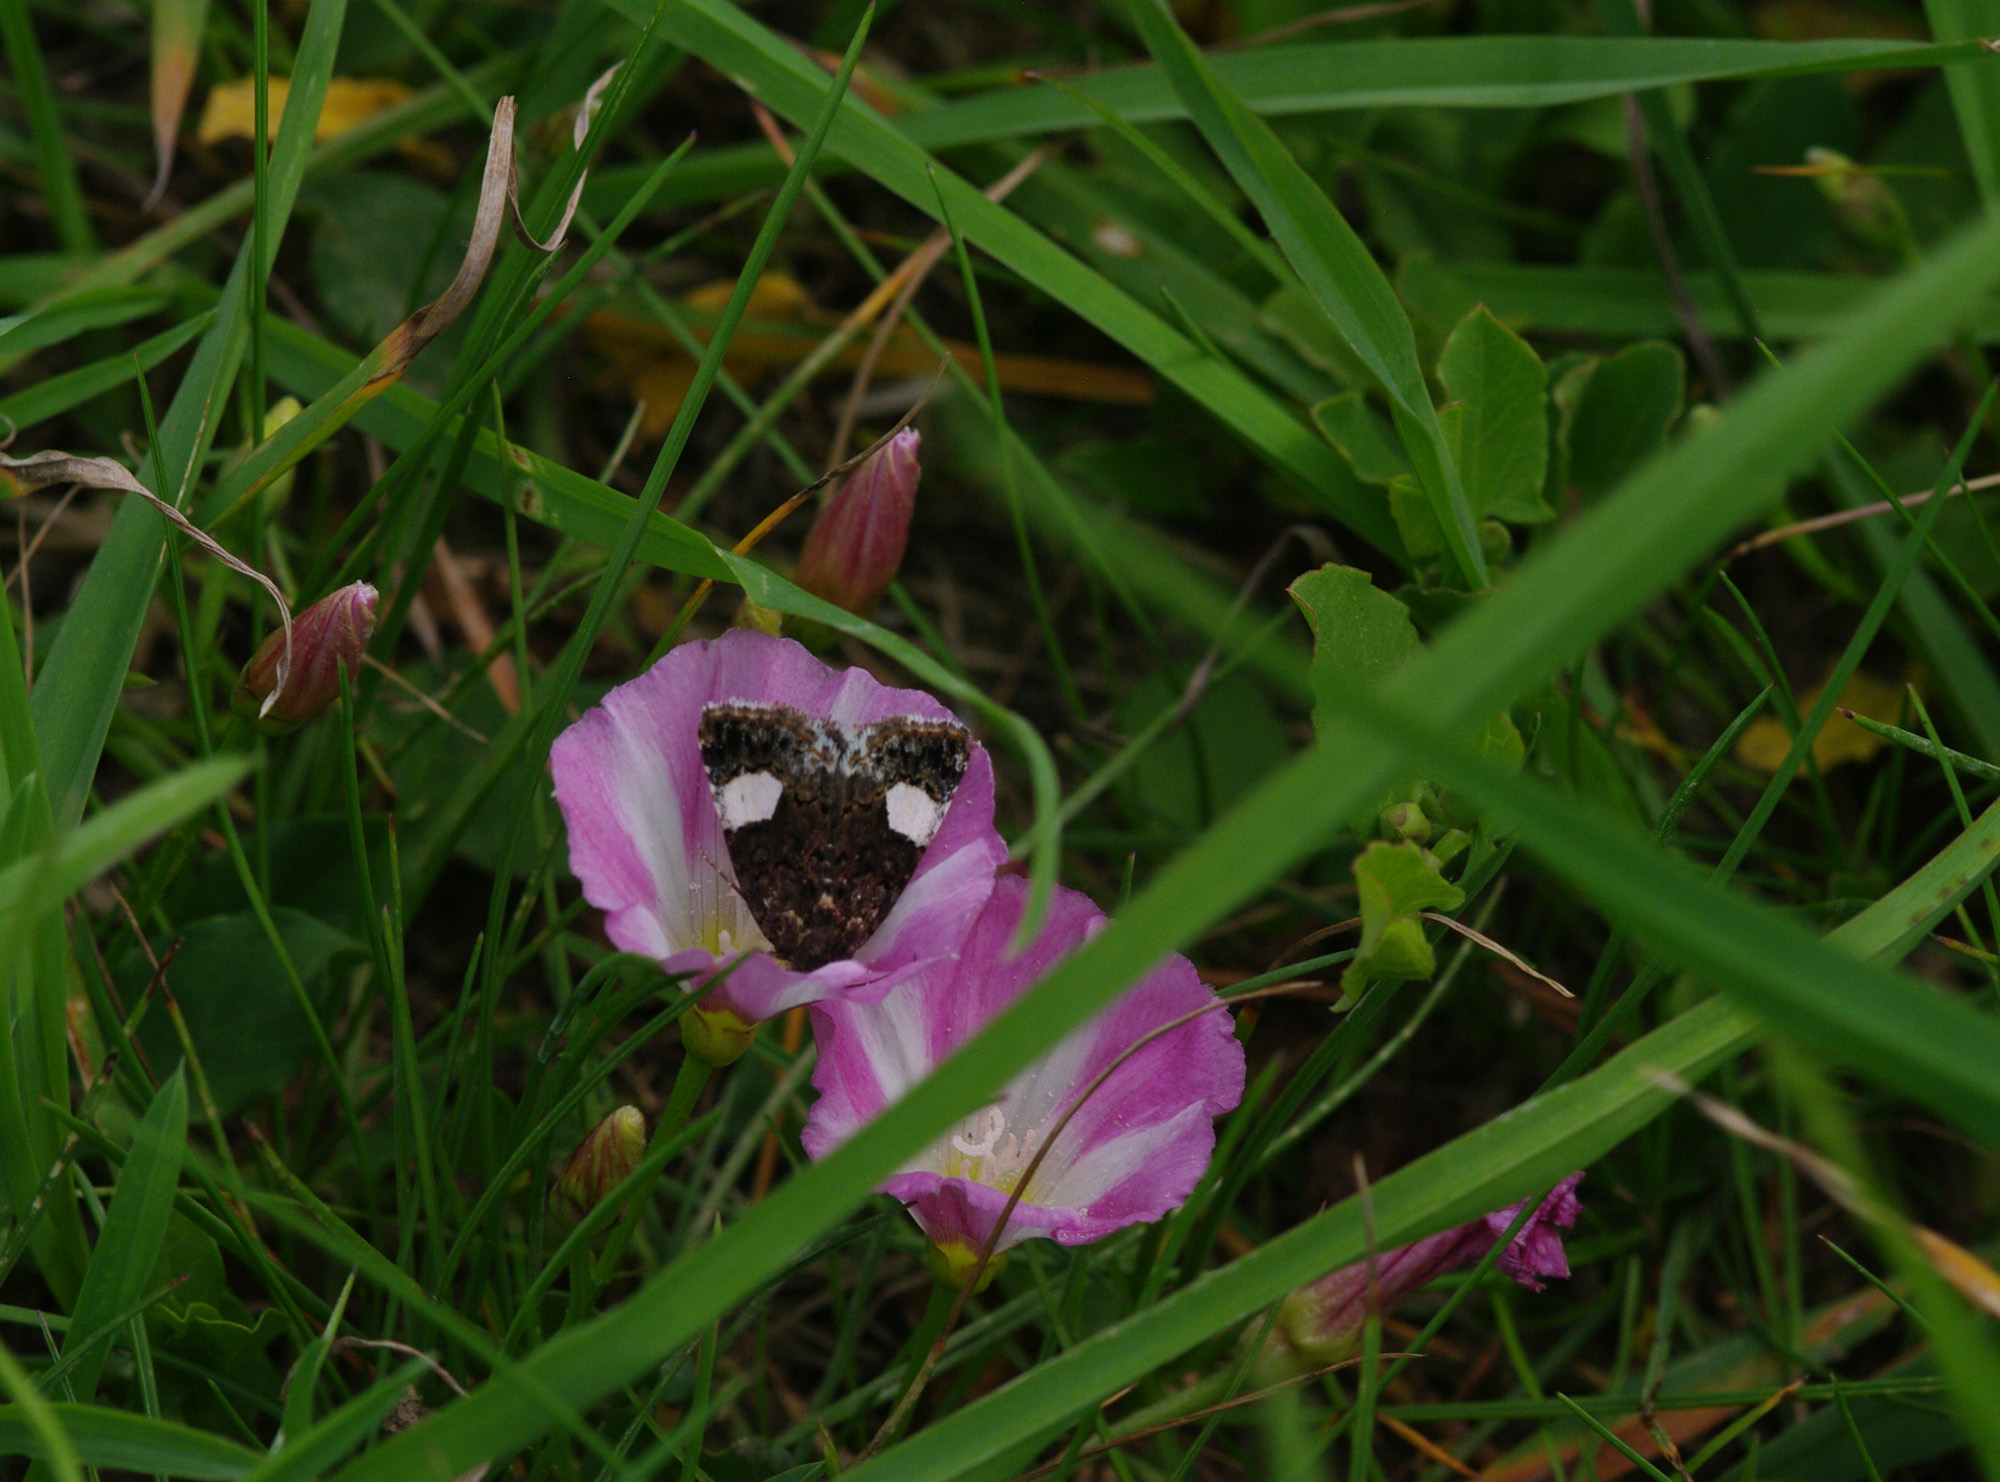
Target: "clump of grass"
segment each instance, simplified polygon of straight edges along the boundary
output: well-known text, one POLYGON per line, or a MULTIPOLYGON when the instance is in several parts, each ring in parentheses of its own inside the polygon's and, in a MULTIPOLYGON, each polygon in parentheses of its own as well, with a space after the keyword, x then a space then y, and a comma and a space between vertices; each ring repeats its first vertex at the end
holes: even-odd
POLYGON ((1937 1477, 2000 1471, 1992 1155, 2000 1143, 1997 545, 1989 507, 1995 68, 1969 11, 1831 16, 1853 39, 1781 41, 1761 5, 1689 9, 1127 4, 368 6, 69 8, 0 0, 0 487, 17 510, 1 626, 0 1456, 31 1477, 1020 1478, 1937 1477), (730 983, 641 951, 584 896, 549 773, 557 734, 672 649, 744 626, 807 639, 824 662, 937 696, 993 758, 995 814, 1029 923, 1082 891, 1111 921, 960 1037, 943 1068, 809 1158, 819 1042, 796 1008, 714 1050, 730 983), (1026 1203, 1041 1163, 977 1140, 1002 1089, 1178 952, 1217 993, 1248 1078, 1165 1211, 1082 1240, 955 1248, 878 1187, 944 1137, 1026 1203), (922 484, 887 501, 910 528, 841 582, 816 514, 904 424, 921 430, 922 484), (1509 1241, 1571 1172, 1586 1171, 1564 1279, 1522 1291, 1509 1241), (1404 1246, 1489 1226, 1426 1285, 1384 1280, 1404 1246), (1352 1303, 1334 1343, 1300 1317, 1332 1272, 1352 1303), (370 622, 329 625, 319 599, 367 590, 370 622))

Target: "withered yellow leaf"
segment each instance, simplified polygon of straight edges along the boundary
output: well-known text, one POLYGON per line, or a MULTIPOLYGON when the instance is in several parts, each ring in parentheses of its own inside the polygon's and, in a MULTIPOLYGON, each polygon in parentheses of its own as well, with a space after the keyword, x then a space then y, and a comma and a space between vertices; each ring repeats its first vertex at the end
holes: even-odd
MULTIPOLYGON (((1859 726, 1836 710, 1821 729, 1811 748, 1813 760, 1822 772, 1847 762, 1867 761, 1890 743, 1886 739, 1859 726)), ((1897 723, 1901 714, 1905 684, 1887 681, 1858 671, 1842 690, 1837 707, 1884 723, 1897 723)), ((1792 734, 1777 716, 1764 714, 1753 721, 1736 744, 1735 757, 1742 764, 1766 775, 1776 772, 1792 744, 1792 734)), ((1800 713, 1809 712, 1823 693, 1823 684, 1797 695, 1800 713)))
MULTIPOLYGON (((410 87, 390 79, 331 78, 315 128, 314 139, 320 142, 346 132, 373 115, 408 99, 412 94, 410 87)), ((254 78, 246 77, 214 87, 207 97, 197 134, 199 141, 208 145, 227 138, 250 138, 254 132, 254 78)), ((288 94, 289 78, 273 75, 268 80, 268 118, 270 137, 275 138, 288 94)))
MULTIPOLYGON (((604 383, 624 386, 645 406, 640 435, 649 440, 664 435, 693 379, 695 363, 672 334, 660 323, 614 310, 598 310, 587 316, 582 327, 584 341, 607 362, 604 383)), ((769 271, 753 287, 743 325, 732 339, 723 364, 732 376, 744 381, 797 364, 818 347, 836 317, 817 307, 796 279, 769 271)), ((1143 405, 1153 398, 1151 377, 1128 368, 1001 352, 994 357, 1002 388, 1069 399, 1143 405)), ((877 362, 877 372, 889 376, 918 376, 936 370, 936 359, 908 326, 898 326, 877 362)), ((690 313, 690 331, 702 340, 734 290, 733 280, 721 280, 692 289, 680 302, 690 313)), ((858 336, 832 358, 831 368, 849 369, 860 361, 866 343, 858 336)), ((982 364, 976 347, 951 343, 951 354, 976 374, 982 364)))

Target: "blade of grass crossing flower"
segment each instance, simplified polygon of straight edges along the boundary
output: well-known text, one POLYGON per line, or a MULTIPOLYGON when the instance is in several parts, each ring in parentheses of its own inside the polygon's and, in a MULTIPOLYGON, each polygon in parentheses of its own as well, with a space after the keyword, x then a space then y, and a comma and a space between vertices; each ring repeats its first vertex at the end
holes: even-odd
MULTIPOLYGON (((854 1206, 875 1184, 1177 947, 1244 902, 1305 853, 1399 767, 1393 748, 1339 727, 1248 794, 1201 839, 1169 863, 1106 928, 933 1074, 826 1160, 800 1171, 716 1238, 670 1263, 614 1311, 553 1339, 521 1362, 520 1371, 573 1402, 596 1397, 682 1345, 854 1206)), ((1441 730, 1488 715, 1632 612, 1775 494, 1770 473, 1802 464, 1827 434, 1893 384, 2000 275, 2000 222, 1978 224, 1876 298, 1841 333, 1750 388, 1720 418, 1629 478, 1393 680, 1385 696, 1441 730)), ((1697 1008, 1603 1068, 1375 1185, 1377 1238, 1386 1246, 1469 1218, 1551 1183, 1658 1113, 1664 1093, 1636 1076, 1638 1064, 1660 1065, 1691 1077, 1751 1041, 1756 1023, 1726 1001, 1697 1008)), ((992 1456, 1073 1414, 1083 1396, 1103 1395, 1313 1276, 1364 1253, 1358 1211, 1343 1205, 1113 1330, 1119 1362, 1104 1366, 1097 1338, 1014 1383, 1001 1410, 982 1400, 871 1462, 869 1474, 936 1481, 957 1466, 992 1456)), ((506 1384, 489 1384, 344 1469, 343 1482, 399 1482, 418 1455, 465 1468, 533 1438, 542 1423, 506 1384)), ((1869 940, 1850 922, 1842 944, 1866 950, 1924 925, 1955 898, 1941 883, 1984 870, 2000 821, 1989 819, 1967 848, 1954 848, 1859 922, 1894 930, 1869 940)))
POLYGON ((1220 80, 1162 0, 1129 0, 1129 14, 1202 134, 1265 221, 1309 295, 1391 398, 1398 428, 1460 574, 1475 591, 1491 585, 1469 506, 1419 362, 1413 329, 1392 285, 1356 232, 1271 129, 1220 80))
MULTIPOLYGON (((71 827, 80 817, 160 567, 166 530, 158 514, 136 501, 128 501, 114 517, 111 530, 94 556, 36 681, 32 707, 57 828, 71 827)), ((180 503, 213 440, 247 340, 246 291, 251 255, 247 246, 238 255, 213 319, 202 339, 161 424, 159 453, 174 489, 153 491, 171 503, 180 503)), ((301 181, 343 23, 346 0, 314 0, 301 38, 295 72, 271 161, 266 215, 271 227, 266 249, 275 252, 301 181)))

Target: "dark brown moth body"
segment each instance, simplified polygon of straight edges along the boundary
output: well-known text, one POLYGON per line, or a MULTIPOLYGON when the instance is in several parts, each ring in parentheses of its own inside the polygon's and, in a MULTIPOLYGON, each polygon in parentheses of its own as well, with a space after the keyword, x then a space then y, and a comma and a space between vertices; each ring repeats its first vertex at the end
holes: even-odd
POLYGON ((850 957, 872 936, 909 884, 969 763, 971 735, 954 722, 896 716, 852 731, 788 706, 719 701, 704 708, 699 730, 700 749, 741 895, 779 960, 802 972, 850 957))

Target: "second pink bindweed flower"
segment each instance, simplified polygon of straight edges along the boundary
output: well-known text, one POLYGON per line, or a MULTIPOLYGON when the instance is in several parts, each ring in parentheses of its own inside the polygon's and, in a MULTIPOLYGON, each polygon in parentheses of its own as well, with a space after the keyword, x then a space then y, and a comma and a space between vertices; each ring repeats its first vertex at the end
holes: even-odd
MULTIPOLYGON (((1266 1340, 1266 1356, 1282 1367, 1311 1367, 1339 1362, 1360 1351, 1369 1307, 1370 1263, 1364 1260, 1342 1268, 1288 1295, 1266 1340)), ((1373 1272, 1375 1311, 1386 1315, 1405 1297, 1444 1273, 1478 1262, 1503 1237, 1525 1206, 1525 1200, 1454 1228, 1378 1255, 1373 1272)), ((1559 1231, 1573 1227, 1581 1209, 1575 1190, 1584 1175, 1578 1171, 1557 1184, 1495 1260, 1497 1269, 1531 1291, 1541 1291, 1547 1278, 1567 1278, 1570 1269, 1559 1231)))
MULTIPOLYGON (((967 1280, 989 1238, 998 1252, 1038 1235, 1069 1245, 1091 1243, 1130 1225, 1155 1220, 1184 1201, 1206 1169, 1214 1144, 1213 1119, 1237 1106, 1244 1085, 1245 1059, 1228 1014, 1184 958, 1170 956, 1110 1007, 1009 1083, 998 1100, 967 1118, 886 1182, 883 1190, 904 1201, 935 1247, 949 1279, 967 1280), (1021 1197, 1000 1229, 1001 1215, 1017 1190, 1021 1197)), ((938 959, 874 1002, 826 1001, 812 1011, 819 1058, 813 1082, 820 1093, 802 1136, 809 1155, 821 1159, 899 1098, 1086 940, 1106 919, 1084 895, 1059 888, 1037 939, 1016 957, 1006 951, 1024 909, 1028 886, 1017 876, 1002 876, 956 959, 938 959)))

